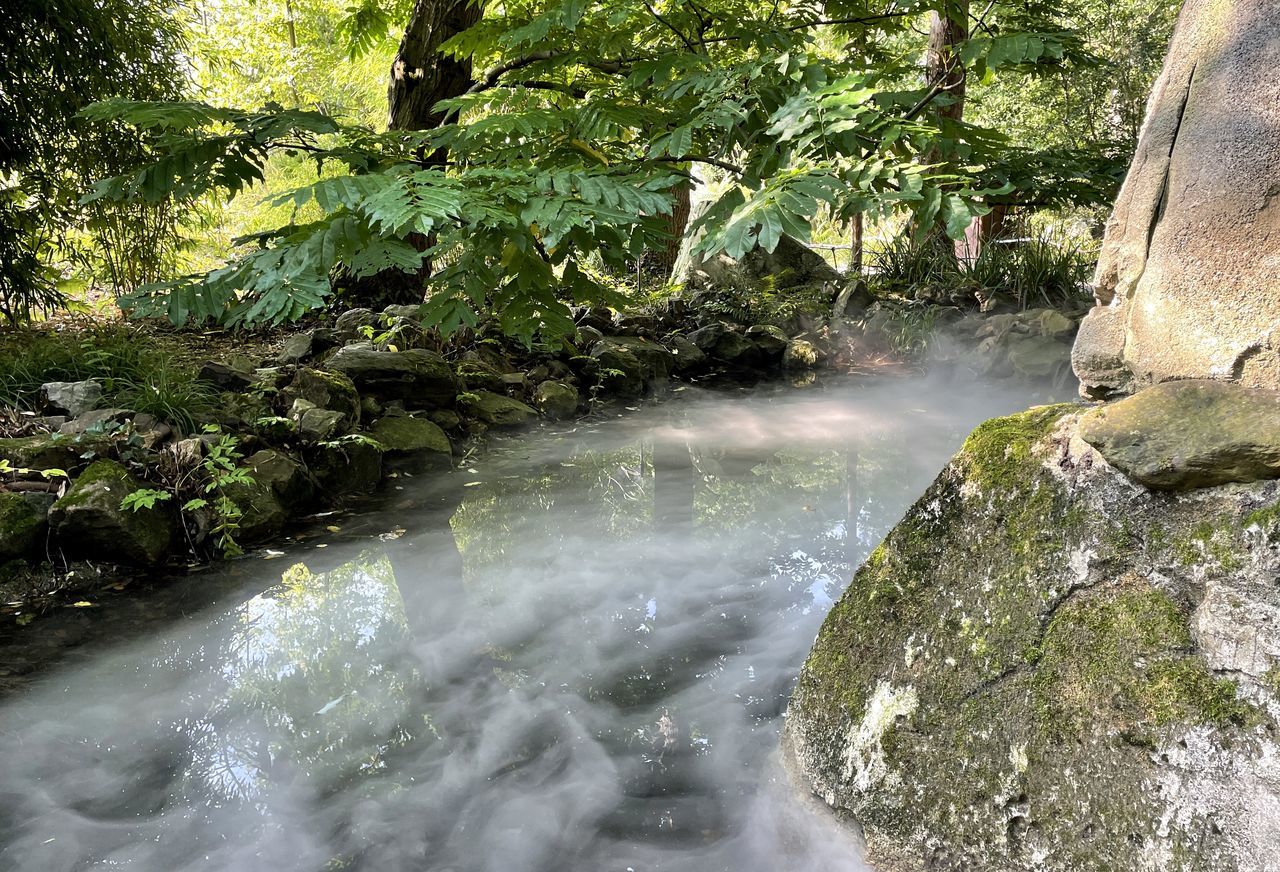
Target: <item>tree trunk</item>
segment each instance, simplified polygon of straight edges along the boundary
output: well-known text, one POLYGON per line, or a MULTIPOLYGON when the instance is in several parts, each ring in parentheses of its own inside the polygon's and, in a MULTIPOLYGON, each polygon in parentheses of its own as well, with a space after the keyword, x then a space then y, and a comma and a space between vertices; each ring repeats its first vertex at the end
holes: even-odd
POLYGON ((955 49, 968 39, 968 0, 947 0, 945 16, 936 11, 932 13, 929 41, 926 59, 926 84, 930 89, 939 88, 953 99, 947 104, 937 102, 935 112, 941 118, 959 121, 963 118, 967 75, 966 70, 955 49))
POLYGON ((1280 5, 1271 0, 1186 0, 1162 72, 1153 90, 1135 156, 1110 218, 1096 274, 1096 305, 1082 324, 1073 353, 1073 364, 1085 396, 1103 397, 1171 379, 1212 378, 1239 381, 1247 385, 1280 388, 1280 139, 1280 5))
POLYGON ((673 201, 673 210, 667 221, 667 230, 670 236, 664 248, 651 254, 655 268, 662 270, 665 275, 671 275, 679 256, 685 233, 690 220, 692 183, 686 180, 672 189, 673 201))
MULTIPOLYGON (((477 23, 483 14, 483 3, 470 0, 417 0, 391 68, 388 95, 389 110, 388 127, 393 130, 423 130, 435 128, 444 122, 446 114, 434 108, 438 101, 463 95, 472 85, 472 65, 470 60, 458 60, 440 55, 439 48, 446 41, 477 23)), ((434 155, 441 164, 445 156, 434 155)))
MULTIPOLYGON (((444 42, 478 22, 483 14, 483 3, 469 0, 417 0, 391 67, 388 89, 388 127, 392 130, 429 130, 445 123, 446 113, 434 109, 438 101, 463 95, 472 85, 472 63, 440 55, 439 48, 444 42)), ((423 302, 426 282, 431 273, 431 262, 425 259, 422 266, 415 274, 392 269, 361 278, 345 277, 339 280, 339 297, 345 305, 380 310, 391 304, 411 305, 423 302)), ((422 158, 427 165, 444 166, 448 157, 442 149, 422 158)), ((407 240, 424 251, 434 243, 434 239, 416 234, 407 240)))

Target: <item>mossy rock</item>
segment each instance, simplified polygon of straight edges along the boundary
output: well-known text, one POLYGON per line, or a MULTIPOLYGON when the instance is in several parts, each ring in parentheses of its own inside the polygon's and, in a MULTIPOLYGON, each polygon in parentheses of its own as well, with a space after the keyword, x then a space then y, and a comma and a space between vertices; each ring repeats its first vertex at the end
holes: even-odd
POLYGON ((551 420, 562 420, 572 417, 576 412, 580 403, 580 397, 576 388, 567 383, 555 381, 544 381, 539 384, 534 392, 534 403, 544 416, 551 420))
POLYGON ((1280 803, 1280 785, 1265 763, 1278 753, 1274 719, 1280 712, 1279 688, 1268 680, 1280 649, 1280 626, 1265 617, 1280 613, 1280 554, 1269 537, 1280 536, 1280 485, 1263 483, 1171 496, 1137 489, 1079 438, 1080 411, 1058 405, 984 423, 863 566, 827 618, 801 674, 788 714, 784 743, 795 772, 818 796, 862 825, 872 865, 883 872, 927 870, 1076 872, 1083 869, 1262 870, 1280 851, 1280 831, 1252 811, 1280 803))
POLYGON ((317 485, 312 475, 298 459, 282 451, 271 449, 263 449, 250 456, 245 462, 253 478, 268 485, 286 509, 306 508, 314 498, 317 485))
POLYGON ((502 427, 514 427, 523 425, 537 418, 537 412, 526 404, 509 397, 486 391, 479 391, 459 395, 459 406, 468 414, 491 426, 502 427))
POLYGON ((36 470, 59 469, 70 470, 83 463, 83 454, 102 454, 110 449, 110 440, 99 437, 75 437, 63 434, 50 434, 16 438, 0 439, 0 459, 7 460, 12 468, 24 468, 36 470))
POLYGON ((223 492, 237 507, 242 513, 232 537, 241 545, 254 545, 269 541, 281 533, 289 517, 289 513, 269 481, 251 478, 250 482, 233 484, 226 487, 223 492))
POLYGON ((306 367, 299 369, 293 381, 283 394, 288 402, 301 398, 318 408, 340 413, 338 429, 340 434, 349 433, 359 425, 361 414, 361 398, 351 378, 339 372, 325 371, 306 367))
POLYGON ((368 494, 374 491, 382 478, 383 452, 379 444, 367 436, 360 435, 308 447, 305 456, 309 468, 318 482, 320 495, 332 501, 339 497, 352 494, 368 494))
POLYGON ((2 492, 0 496, 0 561, 5 561, 22 556, 32 551, 45 532, 45 516, 33 503, 18 493, 2 492))
POLYGON ((397 458, 413 457, 418 465, 438 464, 443 466, 448 464, 452 451, 448 437, 438 425, 425 419, 402 415, 381 418, 372 428, 371 436, 381 444, 387 456, 397 458))
POLYGON ((143 487, 121 464, 110 460, 97 460, 74 480, 68 492, 51 507, 48 518, 56 546, 68 553, 87 558, 147 565, 157 564, 168 554, 174 521, 167 505, 163 503, 136 511, 122 508, 122 502, 127 496, 143 487))

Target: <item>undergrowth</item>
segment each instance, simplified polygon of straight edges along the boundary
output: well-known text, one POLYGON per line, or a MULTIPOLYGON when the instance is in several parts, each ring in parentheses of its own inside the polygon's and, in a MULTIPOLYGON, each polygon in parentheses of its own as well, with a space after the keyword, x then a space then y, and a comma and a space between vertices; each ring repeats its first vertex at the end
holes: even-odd
POLYGON ((41 384, 95 379, 102 384, 104 392, 101 404, 147 413, 189 432, 195 429, 195 423, 211 406, 216 396, 209 386, 196 381, 194 369, 176 362, 137 333, 120 327, 100 327, 70 335, 47 331, 28 331, 12 334, 0 342, 0 406, 37 411, 41 384))

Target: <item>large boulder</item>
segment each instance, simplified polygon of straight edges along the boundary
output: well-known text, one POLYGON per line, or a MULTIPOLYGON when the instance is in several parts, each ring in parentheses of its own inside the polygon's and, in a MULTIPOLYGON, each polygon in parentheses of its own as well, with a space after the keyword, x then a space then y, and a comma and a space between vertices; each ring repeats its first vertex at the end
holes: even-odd
POLYGON ((273 449, 262 449, 251 456, 244 462, 254 479, 269 486, 284 507, 292 509, 304 508, 314 499, 317 485, 312 475, 300 461, 285 452, 273 449))
POLYGON ((809 285, 830 285, 834 288, 843 282, 843 277, 819 254, 792 237, 783 234, 773 251, 769 252, 758 246, 736 260, 723 253, 714 257, 685 262, 677 267, 676 280, 693 288, 728 288, 744 292, 756 292, 766 285, 780 290, 809 285))
POLYGON ((165 503, 136 510, 122 508, 123 499, 143 487, 120 463, 106 459, 95 461, 76 478, 68 492, 53 505, 49 512, 48 520, 58 547, 73 555, 121 562, 151 565, 159 563, 168 551, 172 532, 172 518, 165 503))
POLYGON ((1160 384, 1088 413, 1082 421, 1081 436, 1114 466, 1149 488, 1181 490, 1234 482, 1246 482, 1280 477, 1280 391, 1244 387, 1237 384, 1207 380, 1188 380, 1160 384))
POLYGON ((1096 307, 1081 336, 1089 342, 1088 353, 1077 356, 1076 369, 1085 392, 1134 389, 1165 380, 1193 378, 1230 379, 1252 386, 1280 387, 1280 157, 1280 75, 1280 4, 1267 0, 1188 0, 1183 7, 1162 73, 1155 86, 1134 159, 1108 223, 1096 278, 1096 307), (1117 378, 1115 360, 1123 362, 1122 376, 1117 378))
POLYGON ((404 351, 379 351, 367 343, 356 343, 342 348, 327 361, 326 368, 347 375, 360 391, 368 390, 382 397, 402 400, 409 407, 427 407, 451 404, 459 388, 458 381, 451 366, 440 354, 424 349, 412 349, 404 351))
POLYGON ((308 446, 304 455, 309 469, 318 481, 321 494, 330 499, 350 494, 371 494, 382 479, 383 453, 381 445, 370 438, 362 435, 353 435, 337 440, 308 446))
POLYGON ((801 674, 787 717, 783 747, 796 775, 824 801, 861 824, 871 864, 882 872, 1071 872, 1105 869, 1265 871, 1280 857, 1280 747, 1276 731, 1280 705, 1280 483, 1264 482, 1165 495, 1136 486, 1079 438, 1079 407, 1044 407, 983 424, 865 564, 827 618, 801 674))
POLYGON ((580 403, 580 395, 575 387, 562 381, 542 381, 535 390, 533 398, 534 404, 543 415, 551 420, 562 420, 572 417, 576 412, 580 403))

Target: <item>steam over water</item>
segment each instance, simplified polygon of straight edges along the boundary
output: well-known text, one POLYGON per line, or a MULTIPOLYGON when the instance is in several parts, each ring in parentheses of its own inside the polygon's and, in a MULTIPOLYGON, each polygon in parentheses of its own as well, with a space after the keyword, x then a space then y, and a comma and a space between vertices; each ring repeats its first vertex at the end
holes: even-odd
POLYGON ((0 671, 45 646, 79 643, 56 667, 0 696, 0 870, 68 870, 432 870, 456 872, 863 870, 852 839, 798 799, 776 764, 777 737, 790 688, 822 619, 859 563, 915 499, 977 421, 1027 406, 1032 398, 992 389, 896 379, 799 391, 764 389, 744 396, 688 393, 620 418, 508 439, 452 474, 402 479, 387 508, 371 516, 337 520, 343 532, 298 543, 276 560, 251 557, 109 607, 41 618, 0 653, 0 671))

